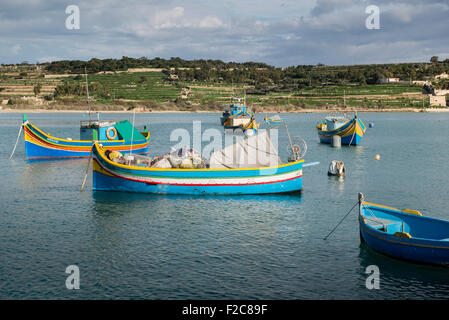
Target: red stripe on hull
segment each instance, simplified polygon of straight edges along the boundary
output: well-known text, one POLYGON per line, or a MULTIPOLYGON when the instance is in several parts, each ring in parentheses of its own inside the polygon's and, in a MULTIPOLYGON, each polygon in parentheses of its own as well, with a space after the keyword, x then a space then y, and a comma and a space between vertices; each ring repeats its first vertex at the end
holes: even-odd
MULTIPOLYGON (((92 159, 101 167, 116 178, 118 178, 136 182, 144 183, 154 185, 163 185, 184 186, 234 186, 255 185, 265 184, 278 183, 288 181, 300 178, 302 177, 302 174, 296 177, 276 181, 264 182, 250 183, 228 184, 187 184, 173 183, 151 182, 138 180, 119 176, 107 169, 99 163, 97 159, 92 159)), ((204 178, 207 179, 211 179, 209 178, 204 178)), ((184 178, 187 179, 189 178, 184 178)))

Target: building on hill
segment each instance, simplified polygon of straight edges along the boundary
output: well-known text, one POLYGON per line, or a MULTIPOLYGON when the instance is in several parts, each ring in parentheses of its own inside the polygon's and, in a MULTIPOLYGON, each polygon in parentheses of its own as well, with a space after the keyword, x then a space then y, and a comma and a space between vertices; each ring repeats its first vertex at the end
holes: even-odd
POLYGON ((435 106, 446 107, 446 96, 444 95, 439 96, 435 95, 429 95, 429 102, 430 106, 435 106))
POLYGON ((434 89, 433 91, 434 95, 439 96, 444 96, 449 94, 449 90, 445 89, 434 89))
POLYGON ((426 80, 423 81, 419 80, 413 80, 412 79, 411 84, 416 85, 423 85, 423 86, 425 85, 430 86, 431 84, 431 82, 426 80))
POLYGON ((449 79, 449 74, 448 74, 445 72, 439 75, 437 75, 433 78, 437 80, 438 79, 449 79))
POLYGON ((394 83, 399 83, 400 81, 400 79, 398 78, 381 78, 380 80, 379 78, 379 83, 383 84, 394 83))
POLYGON ((190 94, 191 89, 189 88, 191 87, 184 87, 183 89, 182 87, 181 95, 181 99, 187 99, 189 94, 190 94))

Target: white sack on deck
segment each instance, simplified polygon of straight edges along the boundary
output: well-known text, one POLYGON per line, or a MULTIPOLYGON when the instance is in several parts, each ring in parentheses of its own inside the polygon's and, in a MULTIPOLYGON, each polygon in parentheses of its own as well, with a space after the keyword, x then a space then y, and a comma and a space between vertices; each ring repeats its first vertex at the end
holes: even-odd
POLYGON ((272 143, 266 130, 259 130, 259 133, 253 136, 246 138, 239 142, 224 148, 224 149, 211 153, 209 163, 211 169, 242 168, 252 168, 274 166, 282 164, 277 152, 277 148, 272 143))

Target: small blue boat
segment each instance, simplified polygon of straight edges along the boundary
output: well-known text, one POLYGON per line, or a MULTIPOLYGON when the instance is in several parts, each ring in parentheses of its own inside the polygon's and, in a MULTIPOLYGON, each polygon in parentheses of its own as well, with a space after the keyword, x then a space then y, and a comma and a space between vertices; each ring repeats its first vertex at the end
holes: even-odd
POLYGON ((365 242, 368 246, 377 251, 386 255, 397 258, 421 263, 434 264, 449 266, 449 221, 433 218, 423 216, 419 211, 411 210, 402 210, 382 205, 365 202, 362 194, 359 194, 359 220, 361 241, 365 242))
POLYGON ((332 136, 339 135, 341 138, 341 144, 346 145, 353 145, 355 146, 359 144, 366 130, 366 127, 362 121, 355 114, 352 119, 345 116, 331 115, 327 116, 323 122, 317 125, 318 134, 321 143, 332 143, 332 136))

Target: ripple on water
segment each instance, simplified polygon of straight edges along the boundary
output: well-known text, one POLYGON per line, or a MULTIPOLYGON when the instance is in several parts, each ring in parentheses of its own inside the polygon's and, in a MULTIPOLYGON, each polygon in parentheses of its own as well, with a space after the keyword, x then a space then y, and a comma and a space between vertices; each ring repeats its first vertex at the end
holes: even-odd
MULTIPOLYGON (((446 207, 449 173, 445 168, 448 156, 447 148, 441 148, 449 134, 449 127, 441 124, 449 121, 449 114, 360 114, 363 121, 376 123, 376 128, 369 128, 360 148, 334 148, 317 143, 315 124, 324 115, 314 114, 285 115, 292 133, 303 137, 308 143, 307 161, 319 161, 320 165, 304 169, 304 190, 302 195, 279 195, 222 197, 160 196, 124 193, 92 192, 90 176, 83 194, 79 190, 86 164, 86 160, 25 163, 23 145, 19 145, 13 162, 7 160, 11 145, 17 135, 12 116, 1 114, 0 146, 1 202, 0 227, 0 299, 45 299, 332 299, 447 299, 449 290, 448 269, 413 264, 385 257, 360 244, 356 212, 350 215, 326 241, 322 239, 336 225, 357 200, 357 192, 363 191, 367 199, 401 208, 417 209, 428 215, 449 219, 446 207), (81 290, 75 292, 65 289, 65 268, 71 264, 79 265, 81 274, 81 290), (380 267, 380 290, 366 290, 366 267, 374 264, 380 267), (333 159, 344 160, 348 173, 343 180, 327 176, 327 166, 333 159), (376 153, 381 155, 381 161, 373 160, 376 153), (410 125, 416 126, 416 130, 409 130, 410 125)), ((169 140, 171 130, 181 127, 191 130, 193 120, 202 119, 202 129, 220 128, 217 114, 148 114, 137 117, 137 126, 149 123, 152 134, 150 155, 165 153, 172 144, 169 140)), ((45 130, 61 137, 78 137, 79 114, 34 114, 30 119, 45 130)), ((284 131, 279 131, 279 146, 285 146, 288 140, 284 131)), ((129 115, 107 115, 112 119, 129 117, 129 115)), ((281 157, 286 158, 285 147, 280 147, 281 157)))

